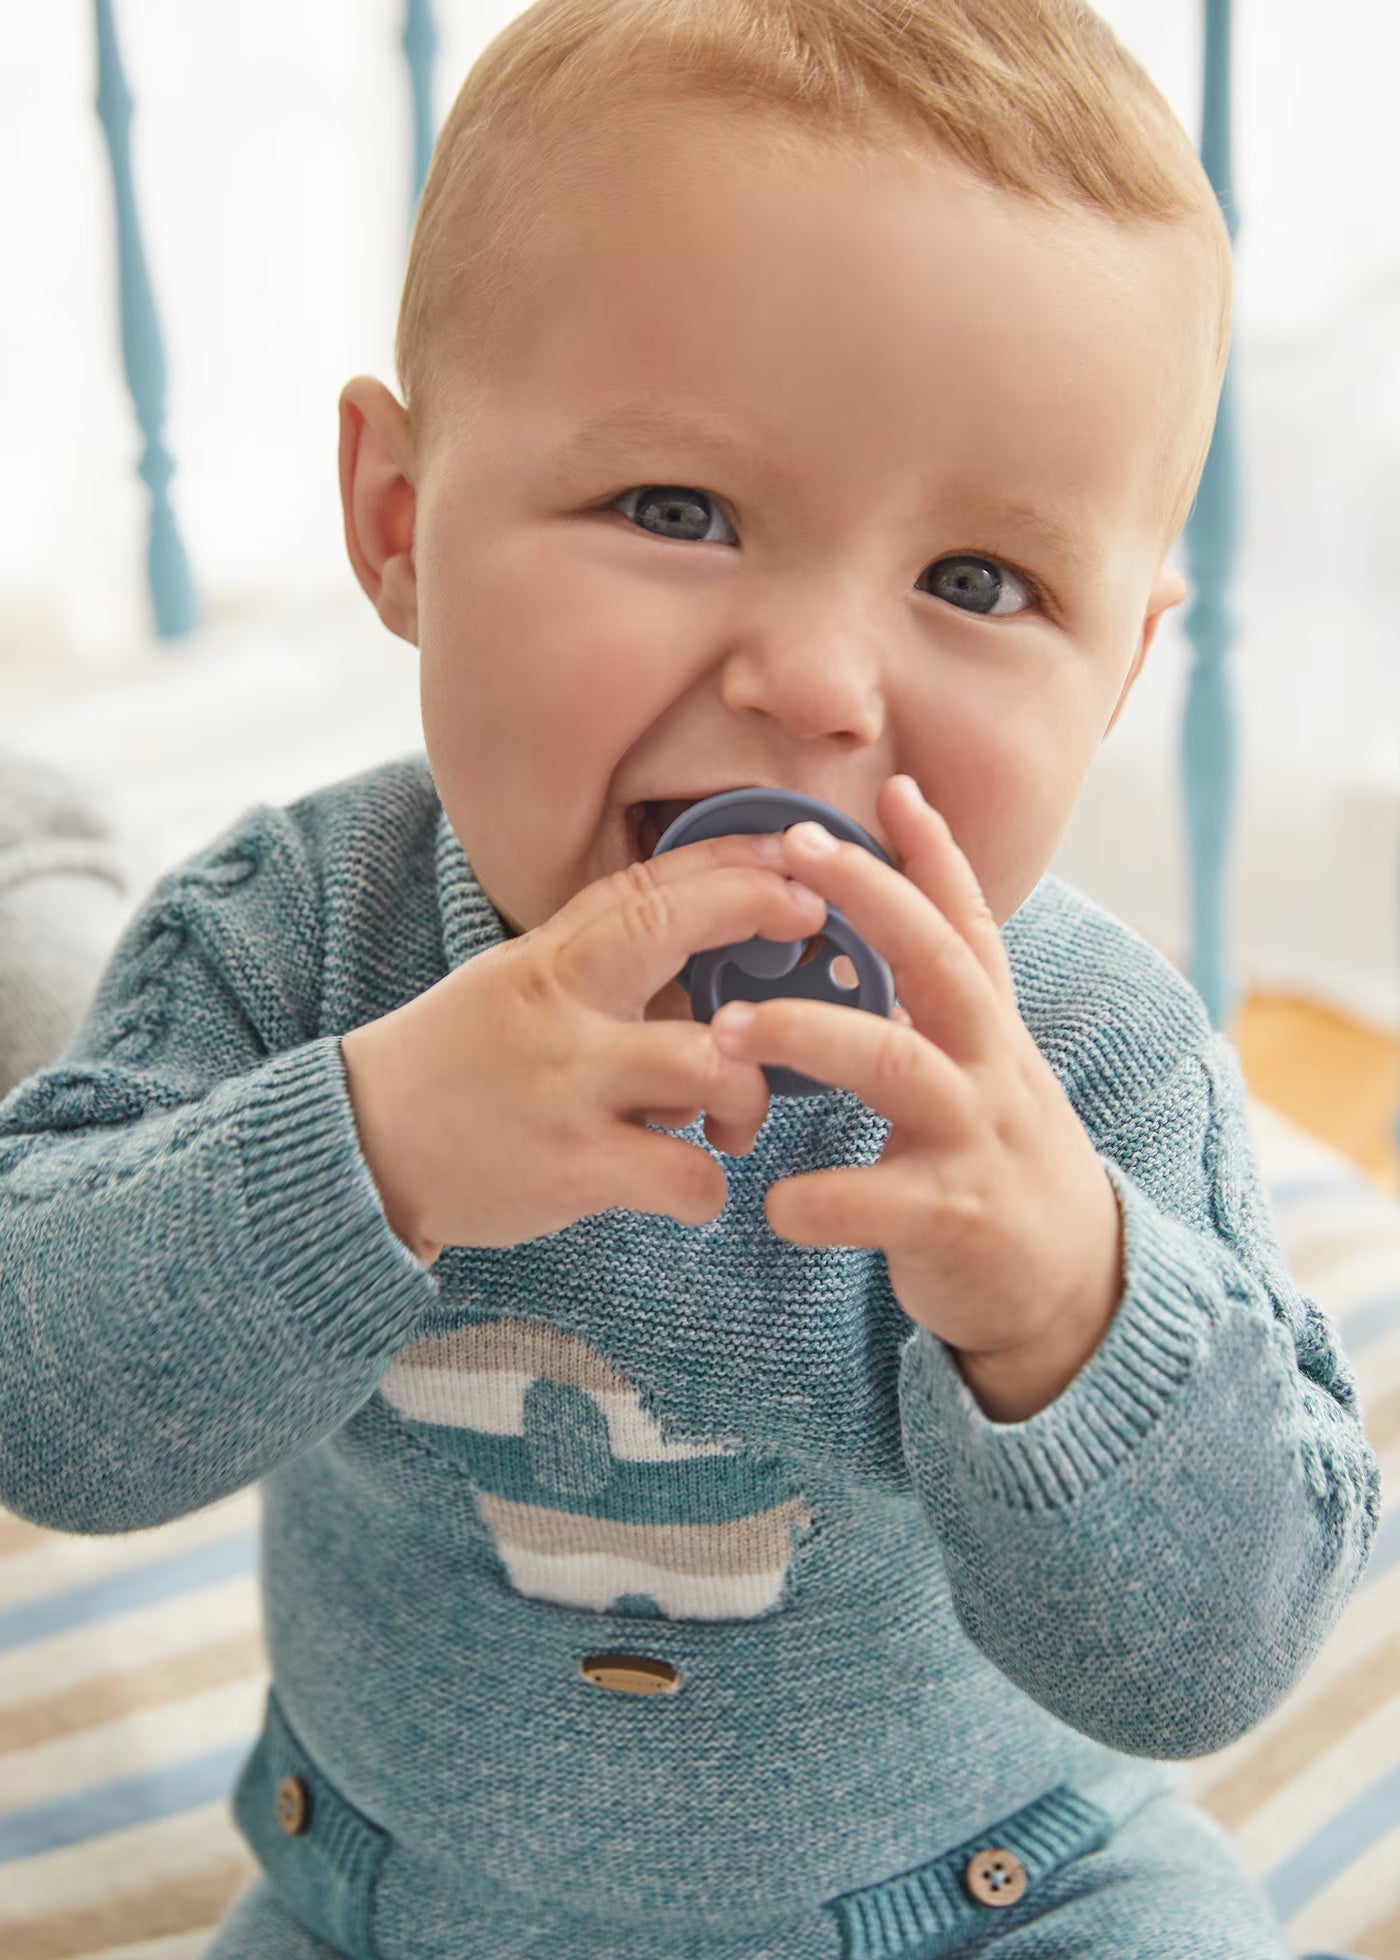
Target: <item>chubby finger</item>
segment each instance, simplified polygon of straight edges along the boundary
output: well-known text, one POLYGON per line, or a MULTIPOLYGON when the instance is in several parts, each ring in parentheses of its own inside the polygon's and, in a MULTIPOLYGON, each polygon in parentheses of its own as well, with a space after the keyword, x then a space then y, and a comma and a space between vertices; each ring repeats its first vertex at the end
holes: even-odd
POLYGON ((579 894, 539 931, 551 940, 553 974, 580 1003, 610 1014, 640 1015, 651 998, 682 969, 693 953, 759 936, 780 941, 804 938, 819 930, 826 917, 826 901, 797 880, 758 862, 743 838, 708 840, 691 848, 711 854, 687 875, 670 870, 669 859, 685 855, 681 850, 630 867, 579 894))
POLYGON ((620 1025, 610 1037, 598 1059, 599 1099, 617 1115, 661 1122, 663 1127, 683 1127, 705 1111, 707 1141, 728 1154, 746 1154, 766 1117, 770 1100, 767 1083, 758 1065, 729 1056, 716 1046, 708 1024, 671 1021, 620 1025))
POLYGON ((587 1178, 589 1210, 619 1207, 675 1218, 682 1224, 699 1225, 717 1218, 727 1203, 728 1185, 722 1168, 702 1149, 693 1143, 622 1123, 614 1126, 605 1144, 600 1146, 587 1178))
POLYGON ((821 826, 805 822, 792 826, 784 837, 787 869, 821 893, 889 963, 896 990, 917 1028, 961 1062, 979 1059, 992 1052, 1001 1036, 1003 1009, 985 970, 967 941, 910 878, 876 858, 861 846, 835 838, 821 826))
POLYGON ((784 1066, 854 1093, 879 1115, 932 1142, 948 1142, 964 1132, 975 1115, 975 1089, 967 1071, 913 1028, 890 1018, 833 1004, 788 998, 756 1004, 748 1019, 731 1003, 720 1009, 708 1026, 721 1052, 743 1062, 784 1066))
POLYGON ((690 1107, 675 1109, 649 1109, 641 1112, 643 1121, 663 1128, 673 1130, 685 1128, 698 1119, 702 1113, 702 1106, 696 1105, 690 1107))
MULTIPOLYGON (((679 1109, 647 1111, 644 1119, 670 1129, 686 1128, 702 1114, 706 1113, 705 1136, 713 1147, 729 1155, 743 1155, 751 1152, 766 1115, 772 1097, 760 1072, 759 1079, 763 1086, 763 1107, 752 1120, 746 1115, 742 1121, 729 1121, 712 1109, 706 1112, 702 1104, 679 1109)), ((904 1028, 912 1027, 911 1016, 897 1000, 891 1012, 891 1019, 904 1028)))
POLYGON ((752 1151, 761 1123, 726 1123, 711 1113, 706 1113, 701 1105, 683 1109, 643 1111, 643 1120, 664 1129, 675 1130, 687 1128, 704 1114, 706 1118, 704 1128, 705 1137, 712 1147, 727 1155, 745 1155, 752 1151))
POLYGON ((903 874, 923 892, 968 944, 998 994, 1015 1009, 1015 987, 1010 963, 993 913, 973 867, 958 844, 943 813, 929 804, 913 776, 901 775, 888 778, 880 791, 879 806, 883 822, 899 853, 903 874))

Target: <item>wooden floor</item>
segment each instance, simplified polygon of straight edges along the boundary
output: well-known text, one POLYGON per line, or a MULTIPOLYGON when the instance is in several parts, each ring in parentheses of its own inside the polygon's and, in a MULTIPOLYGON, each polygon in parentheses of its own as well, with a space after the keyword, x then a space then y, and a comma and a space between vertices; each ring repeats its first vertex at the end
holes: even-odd
POLYGON ((1400 1107, 1400 1043, 1303 997, 1255 992, 1246 997, 1229 1030, 1251 1093, 1351 1159, 1392 1195, 1400 1196, 1400 1159, 1393 1130, 1400 1107))

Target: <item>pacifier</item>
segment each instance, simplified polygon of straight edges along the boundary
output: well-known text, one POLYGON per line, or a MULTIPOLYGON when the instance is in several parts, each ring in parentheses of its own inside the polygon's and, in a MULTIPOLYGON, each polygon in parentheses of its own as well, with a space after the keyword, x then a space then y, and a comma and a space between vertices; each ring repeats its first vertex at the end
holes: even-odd
MULTIPOLYGON (((676 977, 689 994, 694 1019, 708 1023, 729 1000, 759 1002, 784 996, 817 1000, 890 1017, 896 997, 889 965, 835 907, 828 905, 825 923, 817 934, 785 943, 759 937, 694 953, 676 977), (845 986, 834 970, 844 954, 854 970, 855 983, 845 986)), ((758 787, 731 790, 700 800, 673 820, 660 837, 652 854, 725 835, 779 832, 802 820, 815 819, 841 840, 860 845, 888 865, 892 860, 864 828, 839 809, 798 792, 758 787)), ((833 1086, 781 1065, 763 1064, 763 1073, 773 1095, 802 1097, 824 1094, 833 1086)))

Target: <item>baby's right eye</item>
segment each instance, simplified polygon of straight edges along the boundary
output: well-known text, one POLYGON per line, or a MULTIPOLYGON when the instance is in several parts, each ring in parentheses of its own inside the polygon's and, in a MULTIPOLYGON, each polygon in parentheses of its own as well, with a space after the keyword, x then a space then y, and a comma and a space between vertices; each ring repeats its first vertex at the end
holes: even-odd
POLYGON ((650 485, 627 490, 614 500, 614 507, 622 508, 631 499, 637 500, 633 510, 621 510, 641 528, 661 537, 694 542, 722 542, 726 540, 710 535, 706 512, 723 518, 718 501, 707 492, 686 487, 650 485), (654 510, 660 521, 654 525, 641 519, 637 512, 654 510))

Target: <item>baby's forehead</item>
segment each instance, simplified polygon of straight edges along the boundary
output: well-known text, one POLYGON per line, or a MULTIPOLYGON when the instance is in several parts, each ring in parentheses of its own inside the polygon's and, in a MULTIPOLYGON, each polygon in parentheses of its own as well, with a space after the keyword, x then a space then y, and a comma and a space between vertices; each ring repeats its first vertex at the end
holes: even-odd
MULTIPOLYGON (((498 282, 494 324, 475 351, 492 350, 507 375, 526 348, 593 337, 597 348, 630 347, 658 395, 666 394, 666 346, 674 342, 676 378, 700 373, 707 342, 723 350, 717 374, 745 369, 781 389, 798 360, 853 400, 871 401, 887 366, 919 393, 942 390, 947 400, 962 386, 957 339, 941 344, 938 369, 889 359, 907 290, 929 282, 929 262, 952 256, 937 278, 967 319, 968 385, 1027 393, 1027 417, 1055 421, 1059 388, 1052 372, 1040 403, 1031 400, 1025 376, 1060 361, 1069 387, 1092 359, 1104 364, 1102 387, 1123 393, 1126 441, 1171 474, 1212 390, 1212 296, 1201 242, 1184 223, 1120 222, 1088 208, 1067 209, 975 179, 962 165, 911 144, 853 149, 723 118, 723 129, 708 112, 649 122, 586 144, 549 183, 538 217, 522 229, 530 244, 498 282), (774 313, 771 261, 781 256, 790 222, 819 241, 826 228, 834 241, 814 288, 816 310, 849 318, 848 344, 835 355, 829 320, 793 319, 791 335, 765 337, 764 310, 774 313), (875 256, 881 288, 872 295, 860 263, 866 210, 885 224, 897 189, 910 248, 875 256), (759 241, 757 258, 727 260, 721 250, 729 212, 759 241), (690 200, 653 189, 661 166, 705 191, 690 200), (961 239, 974 244, 983 231, 995 236, 995 250, 963 260, 961 239), (977 357, 983 340, 998 347, 999 366, 991 374, 977 357), (934 250, 916 250, 925 209, 934 250), (714 228, 708 215, 718 203, 725 216, 714 228), (708 284, 690 276, 698 256, 708 284), (718 234, 721 252, 703 258, 718 234)), ((583 359, 571 409, 600 394, 583 359)), ((507 385, 496 390, 508 421, 523 395, 507 385)), ((781 444, 768 443, 767 474, 782 466, 781 444)))
MULTIPOLYGON (((923 130, 911 132, 893 124, 856 133, 795 126, 766 112, 747 114, 724 101, 642 102, 632 119, 621 118, 604 133, 582 133, 547 180, 538 183, 527 226, 536 268, 556 254, 603 253, 618 265, 617 249, 638 238, 638 209, 655 202, 665 208, 667 232, 684 237, 687 224, 704 219, 707 199, 687 207, 668 195, 668 178, 685 178, 685 163, 664 146, 681 147, 704 172, 710 192, 724 180, 738 191, 739 208, 758 212, 769 187, 790 197, 806 228, 818 234, 825 222, 838 237, 841 219, 864 211, 873 230, 888 217, 894 197, 916 218, 926 211, 932 252, 940 236, 997 228, 1014 264, 1018 245, 1042 242, 1055 267, 1119 301, 1115 328, 1125 336, 1140 330, 1135 304, 1213 322, 1216 309, 1201 227, 1186 220, 1133 219, 1047 194, 1032 194, 980 176, 923 130)), ((830 266, 833 298, 849 290, 849 266, 834 254, 830 266)), ((743 307, 746 294, 739 288, 713 293, 713 305, 743 307)), ((906 278, 913 285, 924 273, 916 252, 909 252, 906 278)), ((879 317, 867 309, 867 322, 878 342, 879 317)), ((606 276, 606 266, 589 265, 589 277, 606 276)))

